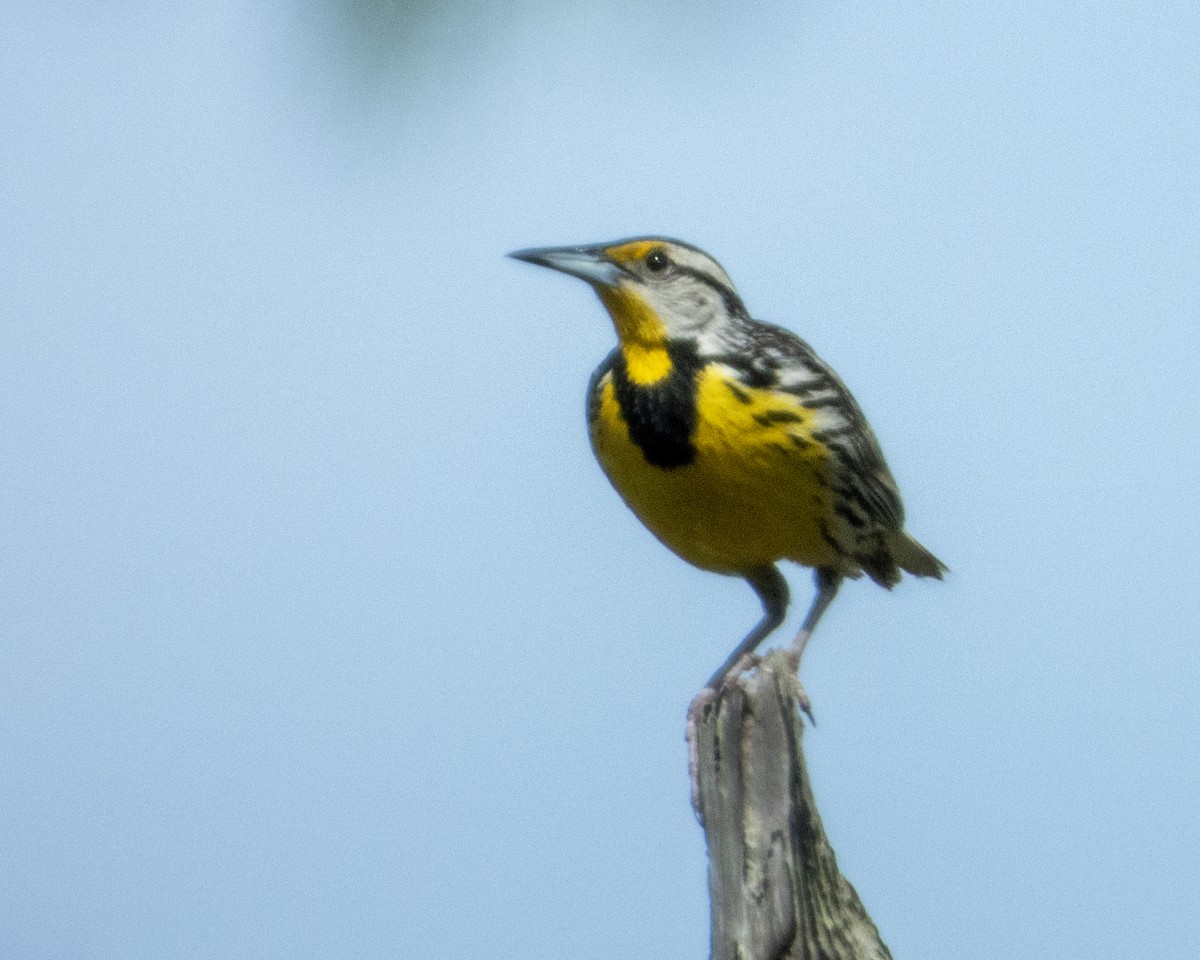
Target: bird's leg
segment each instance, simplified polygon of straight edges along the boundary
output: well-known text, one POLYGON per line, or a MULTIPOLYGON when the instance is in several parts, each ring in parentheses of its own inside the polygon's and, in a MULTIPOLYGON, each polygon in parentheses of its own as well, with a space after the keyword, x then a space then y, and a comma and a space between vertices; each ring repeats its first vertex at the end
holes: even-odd
POLYGON ((745 657, 753 652, 761 642, 784 621, 789 601, 789 591, 786 581, 775 565, 768 565, 745 575, 747 581, 755 591, 763 605, 763 617, 730 654, 720 668, 715 672, 706 685, 708 689, 717 690, 745 657))
POLYGON ((794 668, 797 674, 798 698, 801 708, 813 722, 811 703, 798 676, 801 658, 818 622, 836 595, 843 579, 842 575, 829 569, 817 568, 814 575, 817 591, 809 611, 792 645, 789 656, 794 663, 794 668))
POLYGON ((698 803, 698 749, 697 736, 699 720, 727 683, 739 676, 750 664, 753 652, 761 642, 784 621, 789 601, 789 589, 786 581, 775 565, 769 565, 744 575, 747 581, 755 591, 763 606, 763 617, 730 654, 689 706, 686 733, 691 781, 693 806, 698 803))

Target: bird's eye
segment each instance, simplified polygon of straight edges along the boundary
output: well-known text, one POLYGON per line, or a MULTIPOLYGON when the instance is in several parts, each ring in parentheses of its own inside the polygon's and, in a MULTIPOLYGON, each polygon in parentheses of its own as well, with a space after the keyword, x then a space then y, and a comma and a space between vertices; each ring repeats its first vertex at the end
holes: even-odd
POLYGON ((669 265, 669 260, 666 254, 660 248, 649 253, 645 259, 646 266, 650 271, 658 273, 664 270, 669 265))

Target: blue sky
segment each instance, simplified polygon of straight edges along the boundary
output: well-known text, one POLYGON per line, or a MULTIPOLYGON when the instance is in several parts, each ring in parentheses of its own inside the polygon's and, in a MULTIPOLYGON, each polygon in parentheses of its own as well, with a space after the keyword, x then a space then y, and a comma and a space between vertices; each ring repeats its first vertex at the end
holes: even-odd
MULTIPOLYGON (((810 645, 804 675, 820 723, 806 743, 817 796, 840 861, 898 958, 1193 957, 1200 946, 1200 675, 1196 453, 1200 227, 1200 13, 1194 4, 869 4, 446 4, 378 22, 379 6, 296 3, 6 5, 1 13, 0 450, 0 955, 11 957, 704 957, 708 918, 702 837, 689 809, 682 730, 685 705, 758 612, 745 585, 689 569, 638 527, 591 461, 582 421, 582 389, 614 334, 584 285, 504 259, 514 248, 661 233, 696 242, 722 261, 754 314, 797 330, 845 377, 875 426, 907 502, 910 530, 952 567, 946 583, 849 584, 810 645)), ((807 573, 790 571, 798 609, 809 601, 807 573)))

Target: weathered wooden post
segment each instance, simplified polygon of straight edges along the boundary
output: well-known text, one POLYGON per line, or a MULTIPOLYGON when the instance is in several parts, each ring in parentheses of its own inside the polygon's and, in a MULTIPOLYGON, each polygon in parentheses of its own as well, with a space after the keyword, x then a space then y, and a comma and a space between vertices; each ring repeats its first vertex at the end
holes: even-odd
POLYGON ((816 807, 802 752, 804 723, 799 714, 800 689, 795 678, 795 658, 786 650, 770 653, 755 669, 724 688, 715 698, 694 710, 689 735, 692 749, 694 802, 707 838, 711 905, 711 960, 891 960, 891 955, 850 883, 840 874, 816 807))

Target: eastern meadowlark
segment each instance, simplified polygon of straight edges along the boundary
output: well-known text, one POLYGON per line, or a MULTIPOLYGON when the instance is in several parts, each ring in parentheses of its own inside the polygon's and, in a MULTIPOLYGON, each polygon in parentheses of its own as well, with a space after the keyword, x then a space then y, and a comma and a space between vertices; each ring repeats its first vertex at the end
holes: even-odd
POLYGON ((797 666, 804 647, 844 578, 866 575, 888 589, 900 580, 902 570, 923 577, 941 577, 944 565, 904 531, 902 502, 878 444, 859 407, 839 378, 802 339, 784 329, 751 319, 723 268, 705 252, 680 241, 651 237, 598 245, 521 250, 511 257, 568 274, 590 283, 611 316, 619 343, 595 372, 588 387, 587 410, 592 446, 603 471, 629 507, 663 544, 698 568, 745 578, 761 601, 764 615, 708 681, 713 690, 783 621, 789 601, 788 585, 776 564, 785 559, 815 569, 816 595, 793 647, 797 666))

